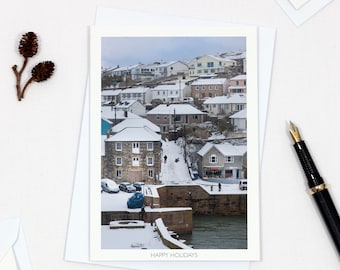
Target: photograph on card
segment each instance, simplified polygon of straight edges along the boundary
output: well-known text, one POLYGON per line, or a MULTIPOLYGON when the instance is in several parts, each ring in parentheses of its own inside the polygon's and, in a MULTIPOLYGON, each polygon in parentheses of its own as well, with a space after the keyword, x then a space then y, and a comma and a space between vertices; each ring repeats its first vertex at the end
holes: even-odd
POLYGON ((96 260, 236 260, 256 259, 259 253, 258 228, 258 99, 257 70, 257 44, 256 27, 228 27, 209 29, 160 29, 146 28, 106 29, 96 27, 91 29, 91 61, 90 65, 91 127, 90 167, 91 259, 96 260))

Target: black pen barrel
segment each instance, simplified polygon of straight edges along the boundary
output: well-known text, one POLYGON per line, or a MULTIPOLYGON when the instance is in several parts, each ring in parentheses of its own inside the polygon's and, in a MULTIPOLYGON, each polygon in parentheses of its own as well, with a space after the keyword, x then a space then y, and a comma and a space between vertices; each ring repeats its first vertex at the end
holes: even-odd
POLYGON ((324 189, 313 194, 313 196, 326 225, 331 236, 337 249, 339 256, 340 254, 340 218, 332 199, 327 189, 324 189))

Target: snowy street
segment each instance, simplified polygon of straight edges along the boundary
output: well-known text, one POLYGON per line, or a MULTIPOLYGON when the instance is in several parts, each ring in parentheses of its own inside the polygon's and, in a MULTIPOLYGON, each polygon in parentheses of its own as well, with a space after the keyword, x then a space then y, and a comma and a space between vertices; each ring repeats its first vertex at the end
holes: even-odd
POLYGON ((188 184, 192 183, 192 181, 188 170, 187 165, 184 161, 183 149, 181 145, 182 140, 178 139, 176 144, 175 141, 162 141, 163 155, 161 170, 161 174, 160 179, 163 184, 188 184), (164 156, 168 156, 166 162, 164 160, 164 156), (178 162, 174 162, 176 158, 180 158, 178 162))

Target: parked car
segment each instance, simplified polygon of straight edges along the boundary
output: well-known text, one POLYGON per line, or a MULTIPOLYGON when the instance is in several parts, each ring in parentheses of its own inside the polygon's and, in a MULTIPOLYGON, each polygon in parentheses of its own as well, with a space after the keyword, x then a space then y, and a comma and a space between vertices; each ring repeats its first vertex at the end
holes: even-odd
POLYGON ((118 193, 120 189, 119 188, 118 186, 113 180, 109 179, 102 179, 101 182, 101 188, 102 192, 113 193, 118 193))
POLYGON ((127 204, 128 208, 132 209, 139 208, 143 207, 144 203, 144 198, 143 194, 139 192, 136 192, 128 199, 127 204))
POLYGON ((141 191, 143 186, 146 185, 142 182, 136 182, 132 185, 136 188, 136 191, 141 191))
POLYGON ((240 190, 247 190, 247 180, 240 180, 239 185, 240 190))
POLYGON ((131 183, 125 182, 119 184, 119 189, 122 191, 130 193, 135 192, 136 192, 136 189, 131 183))

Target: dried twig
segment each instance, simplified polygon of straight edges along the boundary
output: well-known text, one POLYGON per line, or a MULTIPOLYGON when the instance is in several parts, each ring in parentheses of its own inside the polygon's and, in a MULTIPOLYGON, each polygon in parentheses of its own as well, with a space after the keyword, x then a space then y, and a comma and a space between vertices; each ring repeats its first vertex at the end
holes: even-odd
POLYGON ((22 38, 20 41, 18 49, 20 54, 24 57, 23 64, 19 72, 17 65, 13 65, 12 69, 16 77, 16 87, 17 97, 19 101, 23 98, 28 86, 33 82, 40 82, 44 81, 48 79, 53 75, 54 69, 54 63, 51 61, 45 61, 38 64, 32 69, 31 73, 31 77, 26 83, 21 90, 21 84, 22 74, 25 69, 30 58, 36 55, 38 51, 39 46, 38 45, 38 39, 37 35, 33 32, 28 32, 22 36, 22 38))

